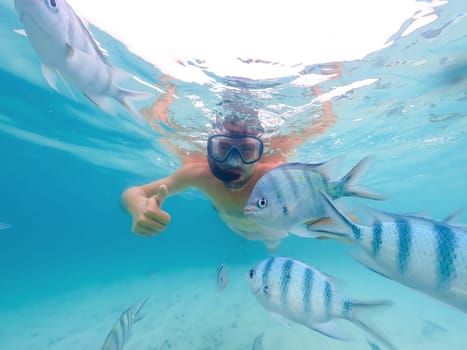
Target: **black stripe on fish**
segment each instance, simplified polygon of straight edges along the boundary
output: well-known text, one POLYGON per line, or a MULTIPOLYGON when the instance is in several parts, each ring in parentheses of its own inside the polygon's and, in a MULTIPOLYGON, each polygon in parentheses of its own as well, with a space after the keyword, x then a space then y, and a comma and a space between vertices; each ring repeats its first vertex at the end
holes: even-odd
POLYGON ((438 279, 438 287, 440 288, 445 287, 450 284, 452 279, 455 274, 455 264, 454 264, 456 256, 455 252, 456 246, 456 237, 454 233, 448 226, 436 223, 434 225, 434 230, 436 234, 437 248, 438 279))
POLYGON ((348 299, 344 301, 343 308, 343 317, 348 318, 351 316, 352 309, 353 305, 351 301, 351 300, 348 299))
POLYGON ((292 174, 288 170, 284 169, 283 170, 284 174, 288 183, 292 190, 293 194, 295 198, 298 198, 300 194, 300 190, 292 174))
POLYGON ((327 280, 325 283, 323 294, 324 298, 324 303, 326 311, 327 315, 331 314, 332 306, 332 299, 333 293, 331 285, 327 280))
POLYGON ((408 220, 400 218, 396 219, 396 225, 399 238, 398 243, 398 258, 399 270, 403 275, 407 271, 410 257, 412 243, 411 230, 411 226, 408 220))
POLYGON ((380 221, 375 221, 372 228, 373 238, 372 243, 373 253, 373 257, 377 257, 379 255, 380 249, 382 242, 382 225, 380 221))
POLYGON ((303 283, 302 287, 303 293, 303 298, 304 310, 305 314, 307 314, 311 312, 311 296, 313 285, 314 279, 313 272, 314 271, 307 267, 304 270, 303 279, 303 283))
POLYGON ((281 190, 282 188, 280 180, 276 179, 274 175, 275 174, 269 175, 269 179, 271 183, 272 188, 274 188, 276 197, 275 199, 280 206, 282 209, 283 207, 283 212, 286 216, 288 212, 285 199, 285 195, 281 190))
POLYGON ((286 260, 282 266, 281 277, 280 276, 281 290, 281 301, 283 306, 286 306, 287 302, 287 297, 291 275, 292 269, 294 264, 292 260, 288 259, 289 260, 286 260))
POLYGON ((269 276, 272 266, 272 265, 275 259, 274 257, 271 257, 265 264, 262 276, 262 283, 263 287, 269 286, 268 285, 269 280, 269 276))

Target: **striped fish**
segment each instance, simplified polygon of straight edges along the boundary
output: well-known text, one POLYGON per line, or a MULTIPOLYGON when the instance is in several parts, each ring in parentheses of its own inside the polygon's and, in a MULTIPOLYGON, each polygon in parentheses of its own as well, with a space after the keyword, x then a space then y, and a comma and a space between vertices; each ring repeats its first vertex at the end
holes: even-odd
POLYGON ((370 157, 366 157, 357 164, 339 181, 331 181, 329 173, 335 165, 336 159, 317 164, 289 163, 274 168, 261 177, 253 189, 244 209, 245 215, 260 225, 284 231, 284 237, 289 232, 302 236, 309 236, 304 223, 316 221, 324 216, 320 191, 324 191, 334 199, 345 196, 353 196, 372 199, 384 199, 381 195, 354 186, 355 182, 362 176, 369 162, 370 157))
POLYGON ((467 228, 450 224, 453 216, 441 221, 435 221, 421 216, 382 213, 374 212, 375 220, 370 226, 363 226, 355 223, 337 208, 330 197, 323 192, 322 197, 329 215, 334 220, 330 224, 316 223, 309 226, 316 234, 334 238, 350 240, 362 248, 362 252, 354 258, 371 270, 414 289, 421 291, 437 299, 453 306, 467 313, 467 228))
POLYGON ((216 282, 218 290, 223 290, 227 286, 228 280, 227 269, 226 265, 221 263, 218 267, 216 273, 216 282))
MULTIPOLYGON (((130 74, 117 69, 111 65, 96 42, 86 25, 65 0, 14 0, 16 11, 20 20, 24 26, 24 30, 32 45, 42 61, 42 72, 48 84, 58 92, 57 82, 59 78, 65 82, 71 84, 80 91, 95 104, 108 113, 115 114, 116 110, 111 100, 116 100, 122 105, 136 118, 142 119, 141 115, 130 102, 131 99, 149 98, 153 95, 142 91, 127 90, 117 85, 116 81, 132 78, 130 74)), ((74 96, 70 89, 68 91, 74 96)))
POLYGON ((346 319, 357 325, 390 348, 394 349, 393 345, 361 319, 365 311, 374 311, 379 307, 391 305, 389 301, 359 301, 342 296, 335 289, 332 278, 314 268, 296 260, 284 257, 274 257, 264 260, 250 270, 246 277, 248 283, 256 298, 267 310, 308 327, 313 330, 330 337, 346 341, 349 337, 339 328, 335 321, 337 319, 346 319))
POLYGON ((123 312, 119 319, 117 320, 112 329, 109 333, 102 347, 102 350, 122 350, 130 335, 132 327, 134 323, 140 320, 139 315, 138 315, 141 309, 149 297, 145 297, 145 298, 133 305, 123 312))

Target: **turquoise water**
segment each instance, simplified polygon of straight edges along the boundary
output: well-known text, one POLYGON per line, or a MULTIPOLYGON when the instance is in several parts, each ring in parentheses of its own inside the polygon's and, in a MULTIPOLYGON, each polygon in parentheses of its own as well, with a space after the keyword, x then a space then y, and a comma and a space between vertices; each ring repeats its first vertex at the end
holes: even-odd
MULTIPOLYGON (((163 146, 163 139, 180 143, 182 148, 192 152, 207 139, 219 100, 242 87, 241 102, 264 111, 265 139, 272 135, 298 136, 303 126, 319 117, 321 103, 311 100, 310 86, 294 83, 298 76, 262 81, 221 77, 204 68, 215 84, 201 85, 174 80, 178 97, 170 108, 171 129, 162 130, 162 134, 136 121, 121 107, 116 117, 104 113, 76 91, 77 100, 49 88, 40 72, 40 62, 28 39, 12 31, 21 27, 10 3, 1 1, 0 68, 0 221, 12 226, 0 232, 0 325, 0 349, 97 349, 122 311, 143 295, 150 295, 145 318, 136 325, 127 348, 133 349, 185 349, 250 349, 255 337, 264 330, 264 349, 370 349, 361 332, 356 343, 343 343, 331 340, 295 325, 287 327, 270 320, 270 316, 254 300, 243 278, 249 267, 269 255, 260 242, 247 242, 225 227, 207 198, 193 189, 166 200, 164 209, 173 216, 167 232, 148 240, 131 234, 131 218, 119 207, 122 190, 171 174, 180 164, 178 157, 163 146), (230 265, 230 286, 222 295, 215 290, 215 272, 220 261, 230 265)), ((439 8, 439 19, 406 36, 394 32, 394 43, 357 61, 343 61, 341 77, 318 85, 322 91, 332 93, 329 99, 338 122, 323 134, 302 144, 291 157, 290 161, 317 162, 345 154, 341 174, 369 153, 375 157, 363 184, 389 196, 387 201, 377 203, 346 198, 347 205, 362 204, 394 212, 423 212, 438 220, 466 205, 467 189, 467 14, 463 1, 449 1, 439 8), (369 79, 375 80, 364 87, 345 87, 369 79)), ((464 349, 467 320, 463 313, 363 269, 348 257, 348 247, 336 242, 315 241, 291 236, 285 239, 277 253, 305 261, 346 281, 346 293, 364 298, 388 298, 396 301, 394 311, 377 317, 381 327, 400 349, 464 349)), ((94 35, 110 53, 109 61, 164 90, 161 71, 133 54, 111 36, 93 27, 94 35)), ((322 73, 330 63, 309 62, 300 74, 322 73)), ((463 212, 457 221, 467 223, 467 212, 463 212)), ((191 62, 200 71, 203 63, 191 62)))

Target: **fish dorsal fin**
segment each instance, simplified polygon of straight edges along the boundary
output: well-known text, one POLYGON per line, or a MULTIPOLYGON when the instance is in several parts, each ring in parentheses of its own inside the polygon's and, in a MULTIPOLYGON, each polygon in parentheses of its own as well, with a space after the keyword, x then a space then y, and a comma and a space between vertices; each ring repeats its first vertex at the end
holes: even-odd
POLYGON ((340 167, 343 159, 343 156, 337 156, 335 157, 330 159, 318 165, 316 165, 316 171, 318 171, 321 175, 327 179, 331 179, 334 178, 340 167))
POLYGON ((443 220, 442 221, 443 223, 448 224, 452 224, 453 222, 454 221, 458 219, 462 213, 464 209, 462 208, 460 208, 458 209, 443 220))
POLYGON ((392 221, 394 220, 394 216, 390 213, 370 208, 366 206, 362 206, 366 208, 368 213, 374 222, 383 222, 392 221))

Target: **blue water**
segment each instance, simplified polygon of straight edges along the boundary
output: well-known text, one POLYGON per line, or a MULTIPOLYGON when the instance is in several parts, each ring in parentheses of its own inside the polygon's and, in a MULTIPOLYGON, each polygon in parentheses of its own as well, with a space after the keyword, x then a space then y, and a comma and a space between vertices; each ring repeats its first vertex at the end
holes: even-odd
MULTIPOLYGON (((108 331, 102 323, 89 345, 70 346, 55 323, 47 328, 47 310, 36 306, 71 294, 75 291, 106 287, 127 280, 144 280, 158 275, 197 279, 198 271, 213 271, 208 283, 213 283, 217 264, 227 262, 232 268, 234 276, 241 276, 248 267, 269 255, 261 243, 245 241, 227 228, 219 218, 206 197, 193 189, 169 198, 163 208, 172 215, 172 222, 165 233, 147 240, 131 234, 131 219, 120 206, 120 195, 127 187, 146 183, 169 174, 180 165, 179 159, 164 147, 160 140, 171 138, 189 150, 206 140, 220 97, 213 87, 171 80, 177 87, 177 97, 170 109, 171 125, 179 125, 178 131, 168 130, 162 135, 136 121, 121 107, 115 117, 105 114, 77 92, 78 100, 56 92, 47 85, 40 72, 40 62, 28 39, 13 32, 20 24, 9 2, 0 1, 0 44, 0 221, 12 226, 0 232, 0 324, 9 324, 0 328, 0 349, 98 349, 108 331), (194 102, 194 97, 204 103, 207 115, 194 102)), ((367 79, 378 79, 375 83, 336 94, 331 100, 333 113, 337 116, 337 123, 323 134, 304 143, 291 157, 290 161, 317 162, 345 154, 342 174, 360 159, 369 154, 375 157, 363 184, 388 196, 388 200, 367 205, 394 212, 422 212, 440 220, 467 204, 467 7, 462 1, 449 1, 440 8, 438 20, 406 36, 394 33, 395 43, 360 60, 343 62, 342 77, 320 84, 320 90, 327 92, 367 79)), ((366 297, 388 297, 399 303, 400 315, 391 315, 389 333, 407 336, 395 341, 403 349, 464 349, 467 318, 461 312, 360 268, 347 255, 348 248, 336 242, 318 242, 290 236, 283 241, 279 253, 314 264, 346 281, 349 292, 356 291, 366 297)), ((211 77, 224 86, 249 88, 251 93, 241 102, 272 112, 272 104, 282 104, 280 112, 287 116, 278 125, 274 118, 266 120, 266 138, 276 132, 294 137, 321 106, 317 103, 309 104, 309 87, 290 84, 296 76, 266 81, 251 81, 244 78, 227 79, 210 72, 211 77)), ((125 46, 97 28, 92 28, 96 37, 111 53, 110 62, 163 89, 162 72, 127 50, 125 46)), ((223 333, 228 341, 205 337, 205 344, 191 347, 202 349, 249 349, 256 335, 247 324, 229 327, 223 333)), ((239 318, 252 312, 251 307, 256 305, 241 278, 232 280, 234 290, 240 293, 235 305, 239 318)), ((189 337, 195 344, 202 335, 181 325, 180 333, 158 333, 159 346, 174 334, 193 331, 189 337)), ((285 339, 278 343, 279 348, 294 348, 295 331, 285 328, 285 339)), ((135 301, 133 295, 124 302, 125 290, 109 319, 135 301)), ((308 62, 308 71, 320 72, 326 63, 308 62)), ((255 317, 267 319, 270 315, 257 306, 255 317)), ((306 330, 298 329, 302 342, 310 341, 306 330)), ((181 341, 171 340, 174 348, 190 348, 181 341)), ((265 344, 273 345, 271 332, 266 329, 265 344)), ((467 212, 463 212, 457 221, 467 224, 467 212)), ((141 341, 142 346, 132 345, 134 349, 153 348, 141 341)), ((83 315, 83 327, 94 327, 83 315)), ((172 300, 173 295, 167 292, 160 299, 172 300)), ((335 349, 353 348, 339 343, 335 349)), ((364 201, 349 199, 347 205, 364 201)), ((74 322, 79 323, 79 315, 73 314, 74 322)), ((196 298, 204 299, 201 288, 196 298)), ((281 326, 265 324, 279 330, 281 326)), ((157 282, 166 285, 163 278, 157 282)))

